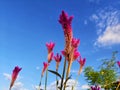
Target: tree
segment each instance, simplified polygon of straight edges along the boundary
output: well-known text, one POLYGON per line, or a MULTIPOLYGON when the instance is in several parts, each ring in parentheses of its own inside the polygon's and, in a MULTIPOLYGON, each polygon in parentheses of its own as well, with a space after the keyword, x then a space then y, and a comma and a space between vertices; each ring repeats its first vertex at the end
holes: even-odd
POLYGON ((111 59, 105 59, 101 60, 102 62, 103 63, 99 66, 98 71, 96 71, 90 66, 86 67, 84 71, 85 74, 84 74, 86 78, 86 82, 87 81, 89 85, 99 85, 106 90, 111 90, 109 89, 115 90, 115 89, 117 86, 117 72, 116 61, 116 57, 117 51, 113 52, 111 59))

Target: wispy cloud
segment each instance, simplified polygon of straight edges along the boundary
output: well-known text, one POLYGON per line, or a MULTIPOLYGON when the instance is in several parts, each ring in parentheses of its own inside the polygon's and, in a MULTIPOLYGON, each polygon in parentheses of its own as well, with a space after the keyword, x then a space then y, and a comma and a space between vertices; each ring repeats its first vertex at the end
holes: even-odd
POLYGON ((86 20, 84 20, 84 24, 87 25, 88 23, 88 21, 86 20))
POLYGON ((11 80, 11 75, 7 73, 3 73, 3 76, 6 78, 4 79, 11 80))
POLYGON ((69 72, 76 74, 78 73, 78 70, 72 70, 69 72))
POLYGON ((101 34, 98 38, 96 43, 94 44, 97 44, 101 46, 102 44, 102 46, 106 46, 110 45, 108 46, 115 44, 120 44, 120 24, 117 25, 109 27, 111 26, 109 26, 107 27, 103 34, 101 34))
POLYGON ((36 70, 39 70, 41 68, 38 66, 36 66, 36 70))
MULTIPOLYGON (((77 83, 74 79, 69 79, 67 83, 68 88, 67 86, 66 90, 71 90, 72 86, 75 85, 76 82, 76 85, 75 90, 78 90, 79 85, 78 81, 77 83)), ((48 86, 48 90, 55 90, 56 88, 56 81, 55 81, 48 86)), ((59 82, 60 84, 60 79, 59 82)))
POLYGON ((85 84, 86 85, 82 85, 80 90, 86 90, 90 88, 89 86, 85 84))
POLYGON ((29 90, 25 88, 23 83, 19 81, 15 83, 13 87, 13 90, 29 90))
POLYGON ((97 31, 98 37, 95 42, 94 44, 98 46, 109 46, 117 44, 120 44, 120 36, 119 38, 120 32, 120 10, 115 9, 111 8, 106 8, 103 10, 97 11, 100 13, 96 14, 93 14, 90 19, 96 23, 96 26, 98 30, 97 31))
POLYGON ((88 1, 94 3, 98 3, 102 0, 90 0, 88 1))

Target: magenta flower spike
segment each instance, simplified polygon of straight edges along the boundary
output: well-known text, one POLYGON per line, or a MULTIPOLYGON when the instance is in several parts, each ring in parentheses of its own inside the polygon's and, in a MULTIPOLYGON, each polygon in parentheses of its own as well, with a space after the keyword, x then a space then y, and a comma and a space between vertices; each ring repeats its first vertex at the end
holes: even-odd
POLYGON ((46 43, 46 46, 48 50, 48 53, 52 52, 53 49, 55 45, 55 43, 51 42, 50 43, 46 43))
POLYGON ((78 61, 79 65, 80 63, 80 68, 78 73, 79 75, 82 71, 83 66, 85 65, 86 59, 87 58, 82 58, 80 55, 80 59, 78 61))
POLYGON ((72 38, 72 42, 71 43, 72 47, 77 48, 78 48, 79 44, 80 44, 80 40, 75 38, 72 38))
POLYGON ((57 53, 55 57, 54 55, 54 58, 56 62, 56 70, 58 70, 60 62, 62 58, 62 56, 57 53))
POLYGON ((47 57, 49 64, 51 61, 53 56, 53 52, 52 52, 55 45, 55 43, 51 42, 50 43, 46 43, 46 46, 48 50, 48 57, 47 57))
POLYGON ((57 53, 56 56, 54 56, 55 61, 59 63, 61 61, 62 57, 62 56, 57 53))
POLYGON ((91 86, 91 90, 100 90, 100 87, 98 86, 91 86))
POLYGON ((120 61, 117 61, 118 66, 120 67, 120 61))
MULTIPOLYGON (((72 23, 73 16, 70 16, 70 17, 67 15, 67 13, 65 13, 63 10, 59 18, 59 22, 61 24, 62 27, 64 32, 64 37, 65 37, 65 52, 66 52, 66 55, 68 55, 70 52, 71 51, 71 41, 72 41, 72 37, 73 37, 72 27, 71 27, 71 23, 72 23)), ((67 57, 67 56, 66 57, 67 57)))
POLYGON ((82 66, 83 67, 86 61, 86 58, 84 58, 80 57, 80 61, 79 59, 78 61, 81 67, 82 66))
POLYGON ((49 65, 49 63, 45 62, 43 62, 43 66, 42 75, 43 77, 44 73, 49 65))
POLYGON ((16 80, 18 75, 22 68, 21 68, 17 66, 16 66, 13 71, 12 73, 12 77, 10 85, 10 90, 14 84, 15 80, 16 80))
POLYGON ((62 26, 64 30, 65 29, 69 30, 71 29, 71 23, 73 18, 73 16, 68 17, 68 14, 63 11, 62 12, 61 16, 60 14, 59 22, 62 26), (70 29, 69 29, 69 28, 70 28, 70 29))

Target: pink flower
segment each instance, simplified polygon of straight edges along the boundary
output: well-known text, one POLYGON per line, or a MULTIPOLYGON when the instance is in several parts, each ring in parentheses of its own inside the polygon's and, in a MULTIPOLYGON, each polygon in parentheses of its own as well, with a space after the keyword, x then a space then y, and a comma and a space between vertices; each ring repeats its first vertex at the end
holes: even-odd
POLYGON ((46 43, 46 46, 48 50, 48 53, 52 52, 53 49, 55 45, 55 43, 51 42, 50 43, 46 43))
POLYGON ((52 60, 54 54, 53 53, 53 52, 49 53, 48 54, 48 62, 49 64, 52 60))
POLYGON ((42 71, 42 75, 43 77, 44 73, 49 65, 49 63, 45 62, 43 62, 43 66, 44 66, 42 71))
POLYGON ((72 47, 77 48, 80 43, 80 40, 75 38, 72 38, 72 42, 71 43, 72 47))
POLYGON ((80 55, 80 53, 76 50, 78 49, 74 49, 73 58, 73 60, 76 60, 80 55))
POLYGON ((67 12, 66 14, 63 10, 62 13, 60 16, 59 22, 62 26, 64 29, 69 28, 71 27, 71 23, 73 18, 73 16, 68 17, 67 12))
POLYGON ((52 59, 53 55, 53 52, 52 52, 55 45, 55 43, 51 42, 50 43, 46 43, 46 46, 48 50, 48 55, 47 59, 48 57, 48 62, 50 63, 52 59))
POLYGON ((98 86, 91 86, 91 90, 100 90, 100 87, 98 86))
POLYGON ((61 51, 62 55, 65 56, 66 56, 65 50, 61 51))
POLYGON ((68 57, 64 49, 62 52, 61 50, 62 55, 67 58, 65 59, 68 60, 68 57))
POLYGON ((57 53, 55 57, 54 55, 54 58, 56 62, 60 62, 62 58, 62 56, 57 53))
POLYGON ((60 61, 61 61, 62 57, 62 56, 57 53, 56 57, 55 55, 54 58, 56 62, 56 70, 58 70, 60 61))
POLYGON ((120 61, 117 61, 118 66, 120 67, 120 61))
POLYGON ((80 56, 80 60, 78 60, 79 65, 80 63, 80 68, 78 73, 79 75, 82 71, 82 69, 86 61, 86 58, 83 58, 83 60, 80 56))
MULTIPOLYGON (((71 51, 71 41, 72 41, 72 37, 74 36, 72 34, 74 34, 72 32, 71 22, 72 22, 73 16, 68 17, 67 13, 64 12, 63 10, 61 15, 60 15, 59 22, 62 26, 64 31, 64 37, 65 37, 65 52, 66 52, 66 55, 68 55, 70 52, 71 51)), ((66 57, 67 57, 67 56, 66 57)))
POLYGON ((18 66, 16 66, 13 71, 12 75, 12 79, 10 85, 10 90, 14 84, 14 83, 17 78, 18 74, 21 70, 23 68, 19 68, 18 66))

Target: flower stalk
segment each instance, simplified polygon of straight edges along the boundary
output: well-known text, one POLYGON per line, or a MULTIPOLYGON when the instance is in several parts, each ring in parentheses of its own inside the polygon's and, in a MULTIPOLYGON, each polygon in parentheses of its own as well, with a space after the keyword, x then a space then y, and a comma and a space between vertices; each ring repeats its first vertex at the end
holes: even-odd
POLYGON ((47 90, 47 83, 48 71, 48 66, 46 70, 45 82, 45 90, 47 90))
POLYGON ((66 57, 65 57, 63 70, 62 75, 61 81, 60 90, 62 90, 63 86, 63 83, 66 70, 66 61, 67 63, 66 57))

